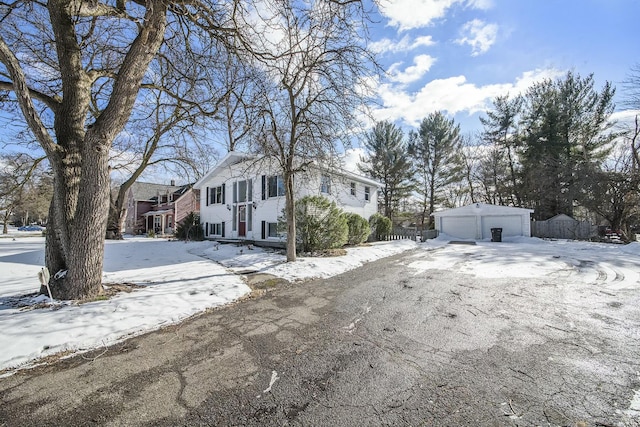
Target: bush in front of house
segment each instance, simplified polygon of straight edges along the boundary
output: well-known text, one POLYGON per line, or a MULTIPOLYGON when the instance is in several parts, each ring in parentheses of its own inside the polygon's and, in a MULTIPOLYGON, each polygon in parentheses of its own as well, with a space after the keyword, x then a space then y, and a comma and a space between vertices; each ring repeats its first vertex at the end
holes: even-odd
POLYGON ((377 213, 370 217, 369 222, 371 229, 377 240, 384 240, 391 233, 392 229, 392 222, 389 218, 377 213))
POLYGON ((200 218, 198 214, 191 212, 177 225, 175 233, 176 238, 183 240, 197 240, 199 241, 204 240, 204 231, 200 223, 200 218))
POLYGON ((302 252, 312 252, 338 248, 342 247, 347 243, 349 235, 349 229, 346 216, 336 204, 321 196, 307 196, 296 202, 296 230, 297 236, 301 243, 300 248, 302 252))
POLYGON ((348 244, 353 245, 358 245, 364 243, 369 237, 371 233, 371 228, 368 221, 360 215, 353 213, 345 213, 347 220, 348 230, 348 244))

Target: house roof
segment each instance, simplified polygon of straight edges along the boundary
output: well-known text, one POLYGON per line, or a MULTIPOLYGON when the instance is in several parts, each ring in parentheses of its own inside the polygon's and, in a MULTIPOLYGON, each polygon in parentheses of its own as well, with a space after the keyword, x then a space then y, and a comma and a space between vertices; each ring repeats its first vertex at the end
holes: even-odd
POLYGON ((475 216, 496 215, 523 215, 533 213, 535 210, 530 209, 496 205, 480 203, 476 203, 465 206, 436 212, 432 214, 435 217, 475 216))
MULTIPOLYGON (((325 169, 332 173, 343 176, 349 179, 362 182, 370 185, 379 188, 383 187, 383 184, 370 178, 360 175, 348 170, 344 169, 332 168, 328 168, 330 169, 325 169)), ((324 169, 321 166, 320 169, 324 169)))
MULTIPOLYGON (((211 176, 216 175, 221 170, 230 166, 249 160, 257 160, 261 157, 257 155, 239 152, 235 151, 231 151, 200 179, 192 186, 196 189, 201 189, 205 182, 209 180, 211 176)), ((378 188, 383 186, 382 184, 372 179, 365 177, 344 169, 332 168, 324 168, 319 165, 313 165, 322 170, 326 170, 334 174, 340 175, 350 179, 362 182, 378 188)))
POLYGON ((205 182, 208 181, 211 176, 213 176, 223 169, 246 160, 254 159, 258 156, 250 154, 235 151, 231 151, 224 157, 210 170, 193 185, 193 188, 197 189, 201 189, 205 182))
POLYGON ((163 194, 169 193, 183 195, 190 187, 190 185, 176 186, 160 184, 140 182, 134 182, 130 188, 135 200, 145 200, 150 201, 155 199, 158 195, 158 193, 163 194))
POLYGON ((149 211, 141 215, 142 216, 151 216, 167 214, 175 212, 172 210, 161 210, 155 211, 151 210, 153 211, 149 211))
POLYGON ((558 214, 546 220, 547 221, 567 221, 578 222, 577 220, 565 214, 558 214))

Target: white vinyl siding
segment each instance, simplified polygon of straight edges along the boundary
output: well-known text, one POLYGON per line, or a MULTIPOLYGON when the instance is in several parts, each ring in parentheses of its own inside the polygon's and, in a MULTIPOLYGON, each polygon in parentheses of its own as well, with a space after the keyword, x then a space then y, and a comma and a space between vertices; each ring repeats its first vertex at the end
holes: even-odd
POLYGON ((484 239, 491 238, 491 228, 502 228, 502 236, 523 236, 522 216, 514 215, 512 216, 486 216, 482 217, 482 238, 484 239))

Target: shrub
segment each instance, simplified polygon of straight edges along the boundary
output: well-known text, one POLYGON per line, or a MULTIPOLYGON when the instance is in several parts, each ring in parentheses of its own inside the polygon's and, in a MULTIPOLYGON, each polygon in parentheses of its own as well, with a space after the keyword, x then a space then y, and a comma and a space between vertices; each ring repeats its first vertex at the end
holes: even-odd
POLYGON ((371 228, 368 221, 364 218, 357 214, 353 213, 345 213, 347 219, 348 231, 348 244, 353 245, 357 245, 365 242, 368 238, 371 233, 371 228))
POLYGON ((390 219, 378 213, 376 213, 370 217, 369 222, 371 228, 377 240, 384 240, 391 233, 392 227, 392 223, 390 219))
POLYGON ((200 218, 198 214, 191 212, 178 224, 176 228, 175 235, 178 239, 183 240, 204 240, 204 231, 200 223, 200 218))
POLYGON ((336 204, 321 196, 308 196, 297 201, 295 210, 296 214, 296 230, 297 236, 301 244, 300 250, 304 252, 312 252, 343 247, 347 243, 349 232, 346 217, 336 204))

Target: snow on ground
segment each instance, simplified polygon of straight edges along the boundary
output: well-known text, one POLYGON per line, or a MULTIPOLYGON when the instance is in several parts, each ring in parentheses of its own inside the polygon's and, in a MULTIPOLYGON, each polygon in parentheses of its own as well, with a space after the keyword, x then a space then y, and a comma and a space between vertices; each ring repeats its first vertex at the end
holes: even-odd
POLYGON ((274 250, 223 245, 210 242, 178 242, 161 239, 129 238, 122 241, 107 241, 105 249, 104 283, 131 283, 143 286, 128 293, 121 292, 111 299, 78 305, 58 302, 45 308, 28 309, 17 305, 48 302, 48 298, 42 296, 28 300, 20 296, 39 290, 37 274, 44 264, 44 237, 27 237, 15 233, 9 238, 0 238, 0 346, 0 370, 27 365, 44 356, 66 351, 74 352, 98 348, 138 334, 172 324, 210 308, 234 301, 250 291, 241 275, 252 272, 267 273, 292 281, 314 278, 326 278, 360 266, 367 262, 412 249, 419 248, 408 260, 407 267, 412 274, 421 274, 431 269, 444 269, 487 278, 530 278, 547 276, 561 279, 566 283, 603 283, 610 289, 637 289, 640 281, 640 243, 624 245, 566 241, 549 241, 532 238, 513 239, 499 243, 484 241, 473 244, 450 244, 446 236, 420 244, 409 241, 385 242, 347 249, 347 256, 329 257, 299 257, 296 263, 286 263, 284 255, 274 250))
POLYGON ((131 283, 144 286, 129 293, 121 292, 111 299, 78 305, 56 302, 53 306, 32 309, 34 304, 48 302, 48 297, 22 298, 23 295, 35 292, 39 289, 37 274, 44 265, 44 237, 24 237, 24 233, 14 232, 7 238, 0 238, 0 346, 0 370, 23 366, 43 357, 60 352, 74 352, 103 347, 132 336, 178 322, 204 310, 231 302, 251 291, 238 272, 259 271, 292 280, 331 276, 359 266, 366 262, 414 248, 416 244, 410 241, 389 242, 348 249, 348 256, 325 258, 301 258, 295 263, 286 263, 284 255, 272 250, 240 248, 234 245, 218 245, 211 242, 180 242, 161 239, 133 238, 106 242, 103 280, 105 284, 131 283))
POLYGON ((416 275, 431 269, 447 269, 486 278, 533 278, 547 276, 562 278, 565 282, 598 283, 606 283, 609 289, 637 289, 640 281, 640 243, 636 242, 625 245, 560 240, 554 241, 531 238, 518 238, 499 243, 480 241, 473 244, 447 244, 451 239, 446 236, 441 236, 437 239, 428 241, 420 246, 431 250, 426 258, 423 254, 416 254, 408 265, 416 275))
POLYGON ((284 256, 274 251, 255 247, 251 250, 244 247, 241 254, 239 248, 232 245, 213 246, 204 252, 203 256, 218 262, 235 272, 257 272, 271 274, 292 281, 314 278, 327 278, 361 266, 365 263, 412 249, 416 248, 416 243, 410 240, 401 240, 392 242, 379 242, 360 247, 348 248, 346 256, 330 257, 298 257, 295 263, 284 263, 284 256))

